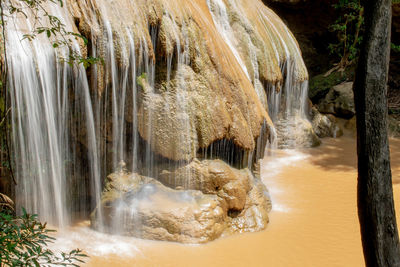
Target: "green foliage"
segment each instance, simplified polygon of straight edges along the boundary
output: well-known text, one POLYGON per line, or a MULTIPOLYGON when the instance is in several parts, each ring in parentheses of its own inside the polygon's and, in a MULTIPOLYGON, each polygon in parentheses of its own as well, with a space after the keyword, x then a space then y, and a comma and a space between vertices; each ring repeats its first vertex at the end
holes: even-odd
POLYGON ((63 0, 19 0, 14 2, 10 1, 7 7, 10 14, 19 13, 27 18, 33 16, 34 22, 34 29, 29 33, 24 34, 23 40, 33 41, 38 35, 45 35, 51 41, 53 48, 58 49, 62 47, 67 47, 69 50, 69 54, 68 58, 61 58, 62 60, 68 62, 71 66, 75 63, 82 64, 86 68, 93 64, 102 63, 102 59, 91 57, 83 57, 72 48, 72 44, 73 40, 81 39, 86 46, 89 43, 86 37, 78 33, 67 31, 65 26, 58 17, 54 16, 48 12, 44 5, 46 3, 52 3, 57 4, 63 7, 63 0))
MULTIPOLYGON (((89 56, 91 57, 83 58, 79 58, 78 63, 83 65, 85 69, 89 67, 94 64, 98 64, 99 63, 104 64, 104 60, 101 58, 93 57, 89 56)), ((73 60, 72 58, 71 60, 73 60)))
MULTIPOLYGON (((337 10, 340 15, 335 22, 335 23, 330 26, 330 30, 336 34, 337 38, 336 42, 329 44, 329 49, 332 54, 338 57, 339 61, 337 69, 344 69, 351 64, 358 58, 360 50, 360 46, 363 40, 364 26, 364 9, 359 0, 337 0, 333 7, 337 10)), ((399 53, 400 51, 400 45, 391 44, 392 51, 399 53)), ((396 4, 400 3, 400 0, 393 0, 392 3, 396 4)))
POLYGON ((140 76, 137 77, 137 81, 138 85, 142 87, 143 89, 144 87, 144 82, 147 81, 148 77, 147 79, 147 73, 143 72, 140 76))
POLYGON ((0 229, 3 229, 0 233, 0 266, 79 266, 78 263, 84 263, 83 258, 88 257, 78 249, 65 253, 56 254, 46 247, 48 244, 54 241, 53 237, 49 236, 49 234, 56 231, 46 229, 46 223, 43 224, 37 220, 37 215, 29 215, 23 208, 23 215, 17 217, 0 211, 0 229))
POLYGON ((393 43, 391 43, 391 47, 392 51, 397 52, 395 53, 400 53, 400 45, 397 45, 393 43))
POLYGON ((362 41, 364 18, 363 14, 364 10, 359 0, 338 0, 338 2, 332 6, 341 14, 334 24, 330 25, 330 30, 336 33, 338 41, 329 45, 330 52, 335 55, 340 59, 340 68, 344 68, 349 65, 358 57, 359 53, 360 45, 362 41))

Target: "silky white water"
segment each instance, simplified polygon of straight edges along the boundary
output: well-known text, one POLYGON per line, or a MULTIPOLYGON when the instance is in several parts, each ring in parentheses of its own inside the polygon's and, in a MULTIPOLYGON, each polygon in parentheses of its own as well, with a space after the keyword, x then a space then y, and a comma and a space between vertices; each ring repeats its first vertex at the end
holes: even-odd
MULTIPOLYGON (((206 159, 221 158, 230 163, 252 168, 255 159, 263 155, 264 147, 257 144, 255 151, 241 151, 231 139, 223 138, 199 149, 192 139, 198 130, 193 119, 196 113, 189 100, 197 93, 190 85, 187 75, 198 62, 191 62, 190 54, 199 49, 200 40, 192 40, 193 31, 186 13, 177 15, 176 10, 166 10, 162 17, 170 25, 167 31, 171 48, 166 51, 160 51, 162 22, 154 23, 149 18, 133 17, 132 21, 122 20, 115 24, 115 17, 122 16, 124 10, 107 8, 110 3, 99 0, 93 0, 85 4, 92 28, 87 48, 79 38, 71 38, 71 49, 77 54, 101 58, 103 62, 95 64, 86 69, 80 64, 69 64, 63 59, 68 57, 69 50, 65 47, 54 49, 51 43, 53 39, 40 35, 32 41, 23 40, 23 34, 34 31, 35 19, 29 14, 28 19, 19 14, 7 17, 6 34, 8 76, 12 109, 12 145, 15 173, 18 183, 16 190, 18 210, 23 206, 30 212, 39 214, 41 219, 62 227, 69 225, 76 219, 86 218, 99 203, 107 175, 122 168, 157 179, 161 167, 171 171, 187 164, 192 158, 176 160, 169 159, 154 152, 158 140, 154 130, 162 115, 152 110, 155 100, 162 102, 162 113, 175 115, 176 121, 166 126, 179 128, 172 154, 178 155, 181 151, 206 159)), ((220 58, 235 58, 226 69, 241 70, 249 81, 249 85, 263 107, 267 109, 273 121, 284 126, 274 131, 265 120, 254 143, 263 144, 265 138, 273 147, 293 116, 306 120, 305 104, 308 84, 297 77, 302 63, 299 49, 292 35, 275 16, 257 10, 255 18, 263 23, 261 33, 270 37, 271 51, 260 52, 257 42, 248 33, 243 39, 249 45, 244 49, 237 34, 232 15, 245 16, 245 1, 194 0, 189 3, 198 9, 205 18, 212 18, 205 25, 222 40, 220 58), (265 82, 266 73, 261 72, 265 52, 273 54, 281 69, 283 79, 276 84, 265 82), (283 81, 282 90, 276 90, 283 81)), ((68 31, 76 32, 79 20, 71 14, 73 5, 67 0, 63 8, 56 4, 45 5, 49 11, 61 20, 68 31)), ((251 32, 260 31, 251 25, 250 19, 241 18, 240 22, 251 32)), ((136 5, 142 8, 138 3, 130 1, 126 9, 136 5)), ((115 229, 120 222, 117 214, 115 218, 115 229)), ((120 0, 115 6, 122 7, 125 0, 120 0)), ((246 112, 245 119, 250 123, 250 113, 246 112)), ((101 222, 103 216, 100 211, 97 219, 101 222)), ((208 103, 211 107, 219 103, 208 103)), ((132 206, 132 217, 136 212, 132 206)), ((188 185, 191 178, 188 172, 188 185)))

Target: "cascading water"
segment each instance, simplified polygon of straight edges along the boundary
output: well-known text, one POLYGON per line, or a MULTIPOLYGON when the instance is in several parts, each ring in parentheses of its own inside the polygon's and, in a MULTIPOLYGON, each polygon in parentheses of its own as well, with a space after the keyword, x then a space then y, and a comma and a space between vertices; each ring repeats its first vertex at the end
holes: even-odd
MULTIPOLYGON (((99 63, 86 70, 80 64, 71 66, 59 59, 67 56, 67 49, 53 49, 49 40, 41 36, 31 41, 22 40, 23 34, 32 30, 33 20, 14 15, 7 18, 6 39, 12 106, 12 123, 14 162, 19 183, 17 187, 17 204, 53 223, 64 227, 80 215, 86 218, 89 212, 105 203, 101 195, 102 190, 111 190, 105 177, 114 171, 127 179, 159 179, 176 190, 163 194, 187 202, 195 208, 199 199, 213 203, 214 199, 193 192, 208 184, 198 178, 212 174, 214 159, 221 159, 235 167, 252 169, 255 162, 264 155, 265 144, 282 134, 296 115, 305 120, 305 105, 307 89, 307 73, 296 42, 284 24, 258 0, 245 1, 233 0, 179 0, 173 1, 159 0, 149 9, 145 0, 119 0, 112 3, 102 0, 67 1, 63 8, 55 4, 49 4, 48 9, 59 17, 69 31, 83 33, 90 41, 86 48, 76 39, 71 40, 75 52, 104 59, 104 64, 99 63), (146 177, 123 176, 129 171, 146 177), (205 174, 192 168, 205 168, 205 174), (277 125, 277 134, 270 119, 277 125), (185 177, 183 183, 179 177, 185 177)), ((118 201, 110 223, 112 229, 121 229, 127 224, 141 225, 140 202, 143 194, 150 196, 160 191, 161 185, 149 182, 135 197, 127 196, 127 201, 118 201), (128 199, 130 216, 125 215, 128 199)), ((218 185, 201 193, 208 194, 213 190, 222 198, 236 192, 230 186, 222 188, 218 185)), ((98 229, 102 230, 106 219, 111 215, 98 207, 96 214, 98 229)), ((259 185, 244 171, 228 171, 251 180, 245 195, 259 185)), ((233 217, 243 206, 233 201, 224 213, 233 217)), ((217 172, 228 168, 220 163, 217 172)))
MULTIPOLYGON (((306 105, 308 89, 308 80, 300 81, 294 76, 297 68, 296 64, 304 64, 303 62, 299 63, 297 57, 301 58, 300 50, 295 50, 295 55, 292 55, 286 43, 288 41, 290 46, 297 46, 296 41, 285 25, 282 25, 283 31, 280 32, 271 21, 270 14, 261 11, 257 11, 263 24, 267 30, 267 34, 272 35, 277 37, 284 51, 283 58, 279 56, 276 45, 272 43, 272 47, 277 61, 284 76, 283 86, 269 85, 264 87, 260 81, 258 61, 256 49, 249 35, 245 36, 236 37, 232 28, 224 1, 220 0, 208 0, 207 3, 212 14, 216 27, 221 34, 248 78, 252 83, 262 104, 268 109, 271 118, 278 130, 279 134, 273 133, 280 140, 274 140, 283 148, 294 148, 300 146, 304 135, 304 127, 298 128, 299 124, 306 124, 310 127, 312 126, 308 123, 306 105), (244 54, 248 55, 251 65, 252 77, 249 76, 249 72, 238 51, 240 48, 237 38, 247 38, 248 46, 248 51, 244 54), (268 98, 266 95, 266 90, 268 93, 268 98), (286 35, 284 39, 282 35, 286 35)), ((233 13, 240 13, 236 0, 230 0, 226 2, 230 6, 233 13)), ((245 24, 250 25, 250 22, 245 21, 245 24)))
MULTIPOLYGON (((17 188, 17 205, 23 207, 32 212, 36 212, 51 222, 62 226, 69 224, 71 212, 76 208, 69 202, 73 196, 68 191, 69 186, 73 186, 75 193, 79 194, 81 188, 85 192, 91 187, 93 191, 100 190, 100 177, 95 137, 93 112, 85 70, 82 65, 72 67, 59 59, 68 57, 68 52, 65 48, 57 52, 52 48, 51 43, 40 36, 31 42, 21 41, 24 33, 33 31, 32 21, 21 20, 21 16, 14 17, 19 23, 14 24, 10 21, 6 28, 7 43, 9 52, 8 56, 9 82, 11 88, 13 139, 15 157, 16 175, 20 184, 17 188), (77 165, 78 153, 71 140, 70 131, 77 136, 83 130, 87 139, 88 151, 87 158, 88 166, 77 165), (79 185, 71 183, 67 186, 67 181, 78 174, 81 168, 89 168, 91 184, 83 182, 79 185), (83 118, 73 120, 77 113, 83 118), (71 101, 71 92, 74 96, 71 101), (69 125, 74 124, 69 130, 69 125)), ((61 10, 56 6, 51 5, 47 7, 58 16, 67 26, 67 30, 72 30, 70 22, 66 17, 66 10, 61 10)), ((79 46, 75 43, 72 48, 79 52, 79 46)))

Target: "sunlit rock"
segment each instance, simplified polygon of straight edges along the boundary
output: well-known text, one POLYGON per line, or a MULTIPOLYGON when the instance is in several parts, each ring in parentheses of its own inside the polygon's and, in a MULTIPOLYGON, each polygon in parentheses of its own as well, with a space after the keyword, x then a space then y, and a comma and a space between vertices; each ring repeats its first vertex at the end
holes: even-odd
POLYGON ((207 194, 215 194, 225 200, 227 209, 242 210, 246 203, 247 195, 251 188, 253 176, 248 169, 239 170, 231 167, 221 160, 208 160, 200 161, 196 159, 189 164, 172 172, 164 171, 160 176, 160 181, 171 187, 180 187, 186 189, 199 190, 207 194))
POLYGON ((66 0, 62 7, 53 1, 43 4, 73 34, 67 42, 72 46, 55 49, 45 33, 30 41, 21 41, 26 33, 33 30, 35 14, 15 14, 5 17, 7 24, 6 30, 12 116, 12 145, 19 160, 15 171, 18 182, 17 194, 20 200, 17 204, 61 227, 69 225, 74 219, 71 210, 86 213, 94 204, 98 205, 93 221, 95 228, 101 230, 106 228, 141 237, 189 242, 202 242, 219 236, 225 226, 218 226, 220 221, 228 224, 225 232, 263 230, 268 219, 267 212, 270 206, 265 188, 248 170, 236 170, 221 162, 197 162, 195 158, 208 159, 207 153, 219 152, 213 157, 225 160, 233 166, 253 168, 253 163, 263 156, 266 143, 274 138, 274 122, 284 138, 299 140, 297 134, 306 136, 298 145, 315 141, 311 125, 305 115, 304 105, 307 94, 308 73, 295 38, 280 18, 259 0, 236 1, 230 0, 66 0), (119 183, 108 182, 103 194, 103 177, 115 170, 120 160, 126 161, 128 169, 143 176, 133 174, 119 183), (66 63, 63 57, 69 58, 71 50, 78 55, 102 59, 90 67, 66 63), (166 201, 188 195, 188 202, 171 202, 171 211, 155 200, 158 194, 166 201), (143 223, 138 225, 127 215, 139 201, 137 215, 143 223), (155 179, 176 179, 169 190, 155 179), (200 173, 195 183, 191 184, 192 169, 200 173), (164 163, 177 166, 177 170, 162 167, 164 163), (189 224, 197 225, 192 233, 188 228, 189 224), (154 210, 149 209, 148 202, 154 203, 154 210), (78 35, 86 37, 87 45, 82 40, 78 35), (294 125, 297 132, 289 130, 294 125))
POLYGON ((247 169, 236 169, 231 167, 221 160, 206 160, 200 161, 195 159, 190 164, 178 169, 174 172, 164 171, 160 176, 160 181, 169 186, 177 188, 192 189, 199 190, 206 194, 218 195, 223 201, 222 206, 227 213, 230 227, 226 229, 226 233, 250 231, 248 232, 258 231, 265 229, 268 219, 268 213, 271 209, 271 204, 268 192, 264 184, 247 169))
MULTIPOLYGON (((108 54, 104 36, 98 29, 110 26, 112 34, 112 41, 119 67, 128 67, 130 50, 127 29, 132 32, 131 37, 135 45, 136 60, 149 67, 142 68, 142 78, 143 100, 139 105, 139 130, 141 137, 149 143, 154 152, 172 160, 192 160, 197 150, 223 138, 232 140, 239 146, 247 150, 255 150, 256 140, 261 134, 262 124, 266 121, 269 126, 263 129, 269 134, 272 123, 267 113, 268 106, 267 99, 263 84, 281 84, 283 80, 281 67, 282 63, 290 60, 298 63, 293 65, 291 80, 298 82, 306 81, 308 76, 296 41, 288 29, 274 13, 257 0, 237 2, 216 0, 204 1, 173 1, 159 0, 147 1, 139 0, 133 5, 128 0, 121 0, 111 3, 101 0, 96 0, 95 10, 82 3, 72 5, 75 16, 79 19, 80 30, 87 32, 85 25, 94 25, 91 38, 96 39, 98 55, 107 58, 108 54), (104 25, 97 16, 104 19, 110 24, 104 25)), ((101 95, 112 81, 111 72, 104 66, 98 66, 98 89, 101 95)), ((126 111, 125 117, 128 122, 134 121, 132 115, 126 111)), ((127 110, 133 105, 128 99, 127 110)))
POLYGON ((224 162, 217 160, 195 161, 173 173, 164 171, 160 181, 176 189, 169 188, 152 178, 142 176, 122 170, 108 176, 105 189, 102 194, 101 204, 96 208, 91 217, 92 227, 99 230, 114 233, 128 235, 149 239, 174 241, 186 243, 200 243, 213 240, 225 233, 260 231, 265 228, 268 222, 268 213, 271 208, 268 192, 260 179, 254 177, 247 169, 239 170, 230 167, 224 162))
POLYGON ((226 214, 220 206, 220 199, 214 195, 207 195, 195 190, 174 190, 166 187, 152 178, 145 177, 135 174, 120 171, 109 175, 105 189, 102 195, 101 203, 97 209, 92 215, 92 227, 108 232, 138 237, 148 239, 174 241, 186 243, 199 243, 212 240, 220 236, 226 227, 226 214), (103 218, 97 218, 100 216, 99 208, 103 218))
POLYGON ((336 138, 341 136, 343 135, 343 131, 342 130, 338 125, 334 116, 330 114, 326 115, 321 114, 315 107, 312 107, 311 114, 311 116, 312 126, 316 135, 321 138, 328 137, 332 137, 336 138))
POLYGON ((278 147, 283 148, 309 147, 313 147, 317 146, 321 144, 321 142, 314 130, 312 125, 310 121, 299 116, 292 116, 287 119, 283 119, 279 120, 276 124, 277 131, 278 147))

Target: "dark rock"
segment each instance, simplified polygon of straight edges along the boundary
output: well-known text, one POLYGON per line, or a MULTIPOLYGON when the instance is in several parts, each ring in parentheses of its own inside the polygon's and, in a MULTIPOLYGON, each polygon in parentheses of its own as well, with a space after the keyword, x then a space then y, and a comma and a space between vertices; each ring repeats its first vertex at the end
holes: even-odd
POLYGON ((337 85, 346 81, 352 81, 354 77, 354 67, 348 69, 343 72, 334 72, 329 75, 320 74, 310 79, 309 88, 309 97, 313 103, 317 103, 327 95, 329 91, 333 86, 337 85))
POLYGON ((352 87, 353 87, 353 82, 347 82, 334 86, 330 90, 323 100, 320 101, 318 105, 318 109, 321 113, 325 113, 332 114, 336 116, 348 119, 354 116, 355 114, 354 99, 352 87))

